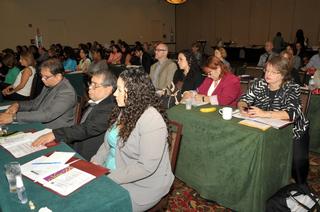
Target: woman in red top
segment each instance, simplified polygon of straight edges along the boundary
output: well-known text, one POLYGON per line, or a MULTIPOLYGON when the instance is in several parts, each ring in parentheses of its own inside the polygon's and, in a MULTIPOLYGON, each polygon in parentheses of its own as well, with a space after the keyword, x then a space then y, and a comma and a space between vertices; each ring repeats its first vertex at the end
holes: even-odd
POLYGON ((240 82, 239 78, 233 74, 227 69, 226 65, 223 64, 220 59, 214 56, 209 57, 206 65, 203 70, 208 75, 199 87, 198 87, 196 91, 189 91, 184 93, 184 97, 189 98, 192 94, 197 102, 207 102, 213 105, 236 106, 237 102, 241 95, 241 91, 240 82))

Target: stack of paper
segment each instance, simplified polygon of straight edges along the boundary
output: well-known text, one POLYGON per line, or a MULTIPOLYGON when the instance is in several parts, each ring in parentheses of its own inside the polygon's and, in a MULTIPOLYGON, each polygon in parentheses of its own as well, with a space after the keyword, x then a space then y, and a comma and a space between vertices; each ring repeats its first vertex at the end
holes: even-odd
POLYGON ((34 133, 20 133, 12 136, 1 138, 0 139, 0 145, 2 146, 10 152, 14 157, 19 158, 37 151, 48 148, 45 146, 34 147, 30 144, 42 135, 52 131, 51 129, 45 129, 34 133))
POLYGON ((252 121, 249 123, 255 122, 263 124, 268 125, 276 129, 279 129, 288 125, 292 123, 292 122, 284 120, 275 119, 267 118, 253 118, 242 116, 239 111, 240 110, 237 110, 233 112, 233 116, 237 118, 248 120, 252 121))

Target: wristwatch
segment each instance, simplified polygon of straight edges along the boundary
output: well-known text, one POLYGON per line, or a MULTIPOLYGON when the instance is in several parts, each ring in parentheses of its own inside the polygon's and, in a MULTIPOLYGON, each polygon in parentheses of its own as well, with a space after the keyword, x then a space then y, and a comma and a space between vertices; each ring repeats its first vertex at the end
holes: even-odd
POLYGON ((12 115, 12 119, 15 123, 17 120, 16 114, 14 114, 12 115))

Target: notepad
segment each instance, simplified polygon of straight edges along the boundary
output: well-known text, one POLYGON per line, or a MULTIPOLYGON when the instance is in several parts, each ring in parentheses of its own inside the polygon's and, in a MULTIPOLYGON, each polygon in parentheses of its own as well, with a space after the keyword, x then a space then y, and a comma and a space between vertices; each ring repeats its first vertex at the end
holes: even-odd
POLYGON ((265 131, 271 127, 270 125, 265 124, 249 120, 243 120, 239 122, 238 123, 240 124, 251 127, 261 129, 263 131, 265 131))

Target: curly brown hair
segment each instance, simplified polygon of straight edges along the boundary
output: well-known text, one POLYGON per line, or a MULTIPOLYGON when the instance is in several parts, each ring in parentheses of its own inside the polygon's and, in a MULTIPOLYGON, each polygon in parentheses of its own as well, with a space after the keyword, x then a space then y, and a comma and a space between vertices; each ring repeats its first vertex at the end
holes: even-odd
MULTIPOLYGON (((123 142, 126 142, 132 131, 135 127, 138 120, 147 108, 152 106, 161 114, 168 128, 168 118, 164 108, 162 107, 162 103, 160 99, 155 92, 155 88, 148 74, 140 68, 135 68, 131 69, 128 69, 122 72, 119 76, 124 82, 127 94, 125 101, 125 107, 115 107, 112 112, 108 125, 109 129, 116 121, 118 126, 120 126, 119 131, 119 137, 122 138, 123 142)), ((169 143, 169 136, 168 141, 169 143)))

